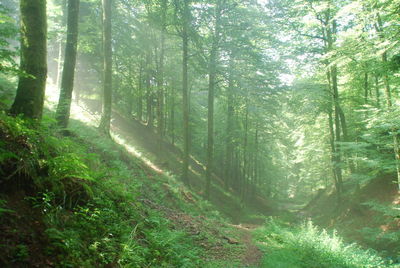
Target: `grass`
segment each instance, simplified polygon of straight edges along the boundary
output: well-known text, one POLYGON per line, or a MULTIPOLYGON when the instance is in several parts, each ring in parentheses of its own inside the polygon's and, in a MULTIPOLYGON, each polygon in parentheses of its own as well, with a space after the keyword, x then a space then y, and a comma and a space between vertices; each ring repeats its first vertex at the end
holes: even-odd
POLYGON ((391 265, 387 263, 372 250, 365 250, 354 244, 345 244, 339 236, 334 232, 330 234, 326 231, 314 226, 311 221, 305 223, 299 226, 292 226, 278 221, 271 218, 264 227, 260 228, 255 231, 255 237, 265 254, 262 263, 262 267, 287 268, 285 267, 298 268, 355 268, 400 267, 399 265, 391 265))
POLYGON ((0 264, 19 266, 36 264, 42 266, 50 263, 58 267, 98 267, 102 266, 139 267, 240 267, 239 261, 241 248, 229 245, 221 239, 221 232, 233 232, 210 204, 192 193, 172 176, 166 176, 153 171, 142 161, 127 154, 122 147, 117 145, 111 140, 100 136, 95 129, 73 121, 70 136, 66 137, 59 134, 51 117, 45 117, 40 127, 34 122, 8 116, 4 113, 0 113, 0 165, 3 179, 0 180, 4 187, 0 194, 0 229, 5 242, 1 244, 0 264), (210 257, 215 248, 232 257, 222 266, 220 256, 210 257), (189 194, 191 198, 190 203, 185 199, 189 194), (33 221, 38 227, 31 227, 33 221))

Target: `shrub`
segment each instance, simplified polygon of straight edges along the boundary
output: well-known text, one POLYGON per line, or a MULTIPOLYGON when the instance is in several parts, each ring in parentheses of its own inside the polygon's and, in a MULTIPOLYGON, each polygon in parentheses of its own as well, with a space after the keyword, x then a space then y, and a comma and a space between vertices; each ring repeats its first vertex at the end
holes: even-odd
POLYGON ((320 230, 310 221, 305 223, 300 226, 294 227, 281 223, 272 219, 267 222, 265 226, 256 231, 257 240, 265 252, 265 257, 262 264, 266 267, 273 267, 324 268, 340 267, 341 268, 349 268, 386 267, 384 260, 371 250, 365 250, 354 244, 345 244, 335 231, 330 234, 325 230, 320 230))

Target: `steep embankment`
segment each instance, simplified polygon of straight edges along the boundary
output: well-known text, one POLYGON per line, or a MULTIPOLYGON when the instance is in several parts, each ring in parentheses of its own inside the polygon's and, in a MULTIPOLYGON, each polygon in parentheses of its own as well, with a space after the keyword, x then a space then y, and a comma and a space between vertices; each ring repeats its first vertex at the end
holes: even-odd
POLYGON ((0 263, 2 267, 118 267, 239 267, 258 264, 260 254, 251 242, 248 231, 226 223, 225 219, 219 216, 214 207, 180 183, 172 176, 167 176, 155 170, 144 161, 131 155, 122 147, 98 135, 96 130, 78 122, 72 122, 72 130, 69 137, 62 136, 49 126, 53 123, 45 118, 44 127, 33 127, 36 123, 13 118, 0 113, 0 156, 1 187, 0 196, 0 236, 1 242, 0 263))
MULTIPOLYGON (((153 129, 136 120, 132 117, 128 118, 124 116, 116 110, 113 111, 112 130, 116 142, 124 145, 130 153, 149 159, 148 163, 156 170, 160 172, 173 174, 177 175, 181 174, 182 162, 182 153, 179 148, 164 139, 160 140, 153 129)), ((229 218, 235 223, 241 223, 244 221, 263 223, 265 215, 270 215, 275 213, 274 208, 277 204, 272 204, 272 200, 267 200, 259 195, 255 194, 252 199, 243 205, 237 195, 232 189, 226 189, 222 179, 214 174, 213 178, 210 202, 216 206, 221 213, 229 218), (259 220, 253 215, 260 215, 259 220)), ((192 155, 189 162, 189 181, 191 190, 202 196, 205 185, 205 166, 192 155)), ((81 110, 88 111, 96 117, 100 111, 98 109, 99 105, 97 100, 84 100, 79 105, 75 106, 75 110, 81 110)))
POLYGON ((337 206, 337 197, 334 191, 321 191, 305 208, 301 213, 305 216, 313 218, 317 224, 324 227, 337 229, 341 235, 349 241, 356 241, 365 246, 372 247, 392 257, 400 256, 400 246, 397 241, 400 241, 400 195, 396 185, 393 181, 393 177, 386 176, 372 180, 360 189, 346 192, 343 195, 341 205, 337 206))

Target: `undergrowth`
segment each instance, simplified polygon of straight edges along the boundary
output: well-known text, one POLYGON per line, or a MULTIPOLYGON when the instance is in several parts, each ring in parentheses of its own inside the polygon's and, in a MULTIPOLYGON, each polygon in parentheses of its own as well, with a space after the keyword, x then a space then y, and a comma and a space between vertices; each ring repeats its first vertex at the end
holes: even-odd
POLYGON ((263 261, 263 267, 286 268, 286 267, 297 268, 365 268, 369 267, 373 268, 382 267, 400 267, 395 265, 388 264, 372 250, 365 250, 354 244, 345 244, 338 235, 334 232, 330 234, 325 230, 321 230, 310 221, 298 226, 292 226, 271 218, 263 227, 256 230, 255 235, 257 241, 265 254, 263 261))
MULTIPOLYGON (((160 210, 149 207, 145 201, 163 204, 170 202, 177 209, 187 211, 191 210, 194 215, 211 210, 210 205, 197 199, 191 194, 192 204, 183 201, 182 193, 188 194, 181 184, 167 185, 173 178, 155 174, 145 168, 139 160, 128 156, 111 141, 98 135, 95 129, 76 125, 76 132, 67 137, 61 136, 53 126, 54 122, 46 117, 39 127, 37 122, 10 117, 1 112, 0 117, 0 167, 2 188, 0 202, 0 225, 4 241, 1 245, 0 264, 18 266, 33 265, 35 257, 35 248, 40 247, 39 251, 43 254, 41 265, 50 265, 58 267, 203 267, 215 267, 212 260, 205 261, 206 252, 186 230, 178 228, 160 210), (37 232, 47 238, 40 242, 27 239, 23 232, 18 230, 21 214, 26 214, 21 207, 28 205, 34 214, 41 214, 36 221, 41 226, 37 232), (9 196, 22 191, 24 198, 16 202, 9 196)), ((211 234, 202 234, 202 239, 213 239, 211 234)), ((219 219, 218 213, 209 213, 210 218, 219 219)), ((208 219, 204 218, 205 225, 210 224, 208 219)))
POLYGON ((384 204, 374 200, 362 204, 368 207, 373 211, 377 213, 369 220, 376 225, 374 226, 380 226, 374 228, 368 227, 364 227, 359 231, 367 242, 379 248, 384 248, 383 253, 393 256, 393 255, 397 255, 397 261, 400 262, 400 228, 399 230, 400 222, 400 204, 396 204, 394 203, 390 205, 384 204), (390 248, 390 252, 386 250, 390 248))

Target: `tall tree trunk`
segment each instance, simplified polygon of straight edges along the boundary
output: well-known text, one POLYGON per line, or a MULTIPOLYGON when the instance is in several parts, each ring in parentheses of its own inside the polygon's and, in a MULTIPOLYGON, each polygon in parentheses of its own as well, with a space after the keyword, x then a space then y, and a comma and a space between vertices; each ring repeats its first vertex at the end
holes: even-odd
POLYGON ((337 166, 336 158, 335 135, 333 119, 333 112, 331 109, 328 113, 328 120, 329 126, 330 140, 331 154, 332 170, 335 186, 336 190, 338 193, 340 192, 340 188, 338 184, 337 173, 336 164, 337 166))
POLYGON ((208 67, 209 71, 208 76, 209 76, 208 95, 208 125, 207 154, 206 177, 206 188, 205 193, 207 199, 210 199, 210 195, 211 181, 213 169, 213 162, 214 140, 214 99, 215 83, 217 66, 218 51, 220 32, 221 4, 218 0, 215 9, 215 27, 213 35, 213 38, 208 67))
POLYGON ((77 52, 78 30, 79 7, 80 1, 78 0, 68 0, 68 8, 67 31, 67 37, 64 63, 60 93, 59 100, 56 112, 56 119, 59 126, 63 128, 67 128, 70 115, 70 110, 72 99, 72 95, 74 83, 74 78, 77 52))
MULTIPOLYGON (((59 89, 61 85, 61 81, 62 71, 63 61, 65 54, 64 44, 65 42, 64 34, 60 34, 58 47, 58 51, 57 70, 56 85, 57 89, 59 89)), ((66 10, 67 2, 66 0, 62 0, 61 3, 61 18, 60 23, 62 27, 64 27, 66 23, 66 10)))
POLYGON ((145 80, 146 86, 146 116, 147 126, 152 127, 153 125, 153 95, 151 85, 152 72, 150 64, 151 64, 151 51, 150 49, 147 53, 146 58, 146 76, 145 80))
POLYGON ((170 114, 171 112, 170 119, 170 129, 171 141, 172 145, 175 145, 175 99, 174 86, 172 86, 171 91, 171 101, 170 114))
POLYGON ((368 104, 368 100, 369 84, 369 77, 368 72, 365 72, 364 75, 364 104, 368 104))
POLYGON ((246 197, 247 183, 248 175, 247 171, 248 165, 248 133, 249 125, 249 111, 248 96, 246 96, 245 113, 245 120, 244 125, 245 129, 244 130, 244 134, 243 157, 243 170, 242 175, 241 196, 241 204, 243 205, 245 201, 246 197))
POLYGON ((331 103, 328 112, 328 122, 330 137, 331 156, 332 168, 332 172, 335 186, 338 198, 338 201, 340 201, 341 187, 340 183, 339 182, 340 174, 338 177, 339 171, 341 175, 341 171, 338 167, 339 163, 337 157, 337 148, 335 143, 336 139, 334 124, 334 118, 333 113, 335 109, 334 100, 334 94, 332 88, 332 84, 331 71, 329 68, 327 72, 328 90, 331 95, 332 93, 330 103, 331 103))
POLYGON ((230 70, 227 92, 227 111, 226 140, 226 144, 225 167, 225 172, 224 179, 226 188, 229 188, 232 180, 231 176, 232 176, 233 152, 233 142, 232 138, 233 122, 234 109, 233 100, 234 99, 233 92, 234 88, 233 73, 234 62, 233 55, 231 55, 229 66, 229 72, 230 70))
POLYGON ((137 102, 138 100, 137 107, 137 120, 142 121, 143 119, 143 64, 141 60, 140 62, 139 70, 138 85, 138 95, 137 102))
POLYGON ((162 12, 162 24, 160 40, 161 47, 158 72, 158 88, 157 115, 157 131, 160 138, 164 137, 163 136, 164 130, 164 66, 165 44, 166 21, 167 4, 167 0, 162 0, 161 8, 162 12))
POLYGON ((182 176, 184 183, 189 184, 188 172, 189 166, 189 135, 190 137, 189 128, 189 108, 188 85, 188 44, 189 36, 188 38, 189 18, 189 1, 184 0, 183 3, 183 18, 182 41, 182 89, 183 105, 182 109, 183 113, 183 141, 184 145, 183 156, 182 176))
POLYGON ((109 136, 110 134, 110 130, 112 107, 112 55, 111 32, 111 14, 112 0, 102 0, 103 14, 103 38, 104 60, 104 70, 103 93, 103 101, 102 114, 99 129, 105 134, 109 136))
POLYGON ((259 133, 258 135, 259 129, 259 125, 257 122, 256 126, 255 137, 255 143, 254 162, 254 168, 253 177, 254 179, 252 197, 254 198, 256 195, 256 190, 258 186, 258 167, 259 155, 258 157, 259 151, 259 133))
MULTIPOLYGON (((341 200, 342 184, 343 180, 342 176, 341 159, 341 153, 340 142, 342 141, 341 136, 341 128, 344 132, 344 136, 347 136, 347 128, 345 124, 345 119, 344 114, 341 110, 340 106, 339 89, 338 91, 337 65, 335 64, 328 68, 328 83, 330 88, 332 92, 332 98, 334 113, 332 120, 333 120, 332 124, 334 124, 334 143, 332 153, 333 153, 335 182, 338 198, 338 204, 341 200), (341 127, 343 123, 344 128, 341 127)), ((330 22, 331 18, 330 10, 329 9, 327 15, 326 13, 326 18, 328 22, 325 26, 326 39, 326 48, 327 52, 332 51, 334 44, 335 40, 335 36, 337 29, 337 25, 335 19, 330 22)))
POLYGON ((20 0, 21 22, 21 49, 20 70, 28 75, 20 75, 16 96, 13 104, 11 108, 10 113, 15 115, 22 114, 27 117, 32 118, 41 119, 43 110, 47 70, 47 27, 46 4, 46 0, 20 0))
POLYGON ((331 74, 333 94, 334 110, 334 114, 335 136, 335 165, 337 181, 337 187, 339 197, 342 191, 342 180, 343 182, 342 173, 342 169, 340 165, 342 160, 341 159, 341 151, 340 144, 342 140, 341 135, 341 121, 344 122, 340 117, 340 110, 339 97, 337 81, 337 69, 336 65, 331 67, 331 74))
MULTIPOLYGON (((398 129, 394 128, 393 130, 392 128, 393 136, 393 146, 395 157, 397 176, 397 181, 399 192, 400 190, 400 139, 398 133, 397 135, 398 129)), ((393 108, 393 104, 392 101, 390 83, 389 78, 387 70, 386 69, 383 76, 383 80, 385 88, 385 92, 386 100, 389 112, 391 112, 393 108)), ((378 32, 381 39, 384 40, 383 28, 383 24, 379 13, 377 13, 377 23, 376 27, 377 31, 378 32)), ((385 67, 387 67, 388 61, 387 56, 387 52, 385 51, 382 55, 382 61, 385 67)))
POLYGON ((379 109, 381 105, 380 104, 380 92, 379 83, 379 79, 378 75, 375 75, 375 89, 376 101, 376 105, 379 109))

